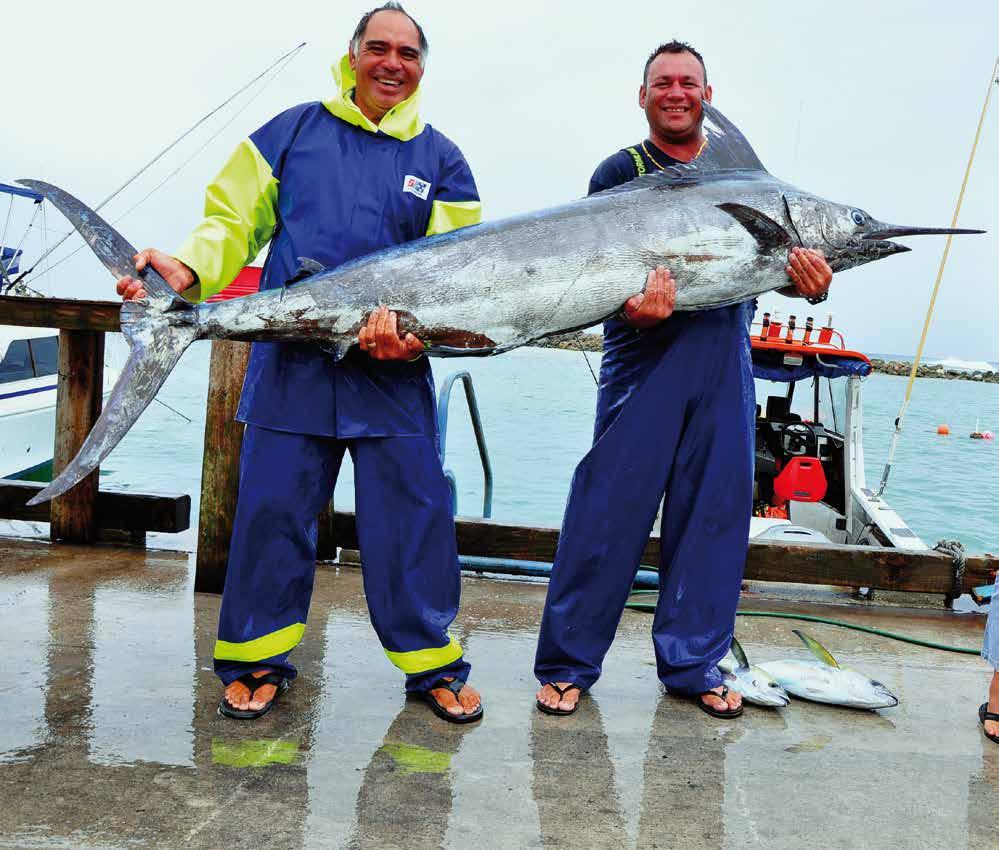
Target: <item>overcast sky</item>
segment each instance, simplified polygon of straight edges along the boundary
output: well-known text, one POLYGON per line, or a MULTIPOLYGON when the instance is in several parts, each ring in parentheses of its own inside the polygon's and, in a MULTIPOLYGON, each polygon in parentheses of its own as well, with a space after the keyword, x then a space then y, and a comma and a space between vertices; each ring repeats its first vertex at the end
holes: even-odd
MULTIPOLYGON (((600 159, 645 137, 646 126, 636 98, 644 60, 655 44, 676 37, 693 43, 705 56, 717 106, 741 128, 770 172, 809 191, 865 209, 883 221, 920 225, 949 225, 994 61, 999 53, 999 3, 994 0, 856 0, 776 2, 705 0, 695 4, 544 2, 417 2, 406 6, 422 23, 432 45, 423 98, 423 117, 458 143, 473 168, 488 219, 557 204, 584 194, 590 174, 600 159)), ((20 2, 4 9, 3 111, 0 133, 0 182, 28 176, 55 182, 94 205, 192 124, 299 41, 309 46, 239 114, 225 110, 105 209, 110 219, 119 216, 227 123, 233 121, 186 168, 117 226, 134 245, 175 249, 200 216, 203 189, 237 142, 278 111, 296 103, 328 97, 332 87, 329 66, 341 56, 357 20, 371 2, 206 3, 177 0, 168 6, 133 1, 69 5, 20 2)), ((999 203, 999 96, 995 91, 959 223, 991 233, 955 239, 926 349, 932 355, 999 361, 999 203)), ((942 236, 907 239, 914 251, 837 276, 828 304, 814 309, 818 319, 830 311, 852 346, 873 352, 914 352, 944 243, 942 236)), ((113 281, 86 248, 36 285, 66 297, 113 297, 113 281)), ((808 305, 772 295, 764 306, 803 315, 808 305)), ((53 210, 48 226, 65 230, 65 221, 53 210)), ((37 256, 40 240, 33 234, 26 253, 37 256)), ((75 237, 55 257, 81 244, 75 237)))

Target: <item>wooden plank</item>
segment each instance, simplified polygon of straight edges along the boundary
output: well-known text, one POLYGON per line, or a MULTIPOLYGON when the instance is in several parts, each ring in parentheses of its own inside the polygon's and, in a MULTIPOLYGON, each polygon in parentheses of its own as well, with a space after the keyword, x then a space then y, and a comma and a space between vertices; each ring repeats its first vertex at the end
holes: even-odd
POLYGON ((119 314, 121 301, 94 301, 90 300, 0 296, 0 325, 61 328, 68 330, 85 330, 107 332, 115 332, 120 330, 119 314))
POLYGON ((196 592, 222 593, 238 490, 239 457, 244 425, 235 421, 242 385, 250 350, 249 343, 213 340, 212 347, 205 431, 195 588, 196 592))
MULTIPOLYGON (((151 531, 173 533, 184 531, 190 527, 191 497, 187 495, 172 496, 125 492, 100 491, 96 495, 96 516, 98 529, 137 532, 151 531)), ((40 483, 5 480, 0 480, 0 518, 36 522, 50 522, 51 501, 30 508, 25 503, 46 485, 40 483)))
MULTIPOLYGON (((102 404, 104 353, 104 332, 77 330, 61 330, 60 335, 55 438, 53 471, 57 476, 76 455, 100 414, 102 404)), ((87 543, 94 542, 97 536, 96 497, 98 486, 99 468, 63 495, 51 500, 50 534, 52 541, 87 543)))
MULTIPOLYGON (((953 585, 953 563, 951 557, 932 550, 922 551, 839 545, 789 544, 773 541, 749 541, 745 578, 750 580, 861 587, 889 590, 949 594, 953 585)), ((460 554, 507 559, 552 562, 560 533, 557 528, 508 525, 487 520, 456 519, 456 534, 460 554)), ((999 557, 992 555, 969 555, 961 586, 964 593, 973 587, 990 582, 999 566, 999 557)), ((338 545, 348 548, 358 548, 353 513, 337 511, 334 516, 338 545)), ((658 563, 659 539, 652 537, 641 562, 654 568, 658 563)))

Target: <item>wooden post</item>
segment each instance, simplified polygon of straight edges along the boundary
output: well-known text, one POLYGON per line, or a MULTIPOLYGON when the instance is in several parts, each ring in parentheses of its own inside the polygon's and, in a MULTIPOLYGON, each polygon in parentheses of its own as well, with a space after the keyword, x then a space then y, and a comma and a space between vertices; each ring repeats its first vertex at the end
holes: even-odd
POLYGON ((195 587, 196 592, 221 593, 224 585, 228 554, 238 491, 239 460, 243 428, 235 419, 250 349, 249 342, 212 341, 204 446, 195 587))
POLYGON ((332 561, 336 559, 338 543, 335 531, 336 525, 332 499, 320 514, 318 520, 317 561, 332 561))
MULTIPOLYGON (((56 419, 53 470, 57 476, 76 455, 100 414, 102 404, 104 353, 104 332, 79 330, 60 330, 56 419)), ((92 473, 63 495, 52 500, 50 519, 50 536, 53 541, 60 540, 69 542, 90 543, 96 540, 98 531, 96 497, 98 489, 99 469, 94 469, 92 473)))

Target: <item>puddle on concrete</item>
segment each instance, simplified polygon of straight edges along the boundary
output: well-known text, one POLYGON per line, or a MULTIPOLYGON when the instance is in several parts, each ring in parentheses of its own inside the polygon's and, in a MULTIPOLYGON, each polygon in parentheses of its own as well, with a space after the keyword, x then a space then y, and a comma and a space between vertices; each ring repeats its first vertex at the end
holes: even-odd
MULTIPOLYGON (((400 675, 386 660, 368 620, 358 572, 319 570, 306 637, 294 656, 301 674, 279 706, 258 722, 242 724, 216 715, 220 686, 209 668, 219 599, 192 593, 188 561, 168 554, 92 549, 84 557, 0 541, 0 559, 19 558, 20 571, 0 576, 0 652, 11 675, 0 686, 0 796, 0 846, 187 847, 249 846, 246 824, 264 821, 269 845, 287 848, 370 847, 651 847, 979 847, 995 840, 992 814, 999 809, 999 748, 984 742, 974 717, 988 678, 980 660, 816 628, 815 634, 838 658, 855 661, 899 694, 901 705, 877 713, 798 702, 782 710, 749 707, 738 722, 715 721, 684 701, 664 696, 651 666, 650 618, 626 613, 600 682, 571 718, 554 718, 535 711, 531 666, 544 586, 467 580, 462 615, 453 628, 473 665, 472 682, 484 693, 485 721, 463 728, 434 718, 421 701, 404 697, 400 675)), ((739 636, 754 662, 787 656, 801 645, 787 628, 759 620, 739 622, 739 636)), ((954 644, 972 640, 967 618, 912 612, 911 628, 954 644)), ((884 626, 904 631, 906 612, 893 608, 884 626)), ((876 623, 880 615, 869 607, 863 616, 876 623)))

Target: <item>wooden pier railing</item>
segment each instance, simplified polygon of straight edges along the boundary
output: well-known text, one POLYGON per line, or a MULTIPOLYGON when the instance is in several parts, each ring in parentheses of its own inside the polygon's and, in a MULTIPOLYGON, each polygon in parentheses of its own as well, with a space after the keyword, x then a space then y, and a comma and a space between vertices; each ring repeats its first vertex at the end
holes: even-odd
MULTIPOLYGON (((61 471, 77 452, 99 416, 102 402, 105 333, 119 330, 119 304, 114 302, 11 297, 0 297, 0 325, 59 328, 59 340, 56 421, 53 466, 54 473, 61 471)), ((138 493, 101 493, 98 487, 99 469, 65 494, 44 505, 29 509, 25 503, 41 488, 38 484, 0 480, 0 518, 50 522, 50 538, 55 541, 90 543, 102 539, 120 539, 118 532, 125 532, 132 542, 142 543, 146 531, 179 532, 190 527, 190 496, 154 496, 138 493)))
MULTIPOLYGON (((968 557, 963 574, 956 583, 953 558, 938 551, 920 551, 839 545, 796 545, 772 541, 750 541, 745 576, 750 580, 844 586, 952 595, 958 585, 963 593, 992 581, 999 559, 989 555, 968 557)), ((233 420, 247 360, 249 344, 217 341, 213 343, 199 537, 197 589, 220 592, 223 586, 233 507, 236 499, 238 455, 242 427, 233 420)), ((548 562, 553 561, 560 529, 514 525, 485 520, 459 518, 456 522, 458 550, 464 555, 548 562)), ((334 560, 338 548, 359 549, 353 512, 335 511, 331 503, 320 517, 318 556, 320 560, 334 560)), ((659 560, 659 538, 651 537, 641 563, 656 568, 659 560)))
MULTIPOLYGON (((945 594, 962 591, 991 582, 999 560, 990 555, 968 557, 963 574, 956 575, 952 557, 938 552, 835 545, 797 545, 764 541, 750 541, 745 576, 751 580, 804 583, 945 594)), ((248 343, 213 341, 212 346, 201 494, 195 590, 218 593, 222 590, 236 500, 242 428, 234 419, 249 353, 248 343)), ((61 327, 58 424, 55 457, 57 467, 72 458, 99 412, 104 332, 118 329, 117 303, 0 297, 0 324, 61 327)), ((99 529, 109 528, 178 531, 189 527, 190 497, 161 497, 96 492, 96 475, 51 504, 52 539, 80 541, 95 540, 99 529)), ((517 526, 485 520, 459 519, 456 524, 459 551, 464 555, 551 562, 557 545, 558 529, 517 526)), ((334 511, 331 504, 319 519, 319 558, 333 559, 337 547, 358 548, 354 514, 334 511)), ((37 485, 4 481, 0 485, 0 517, 46 520, 47 506, 27 510, 24 505, 37 485)), ((658 563, 659 539, 651 538, 642 562, 653 567, 658 563)))

